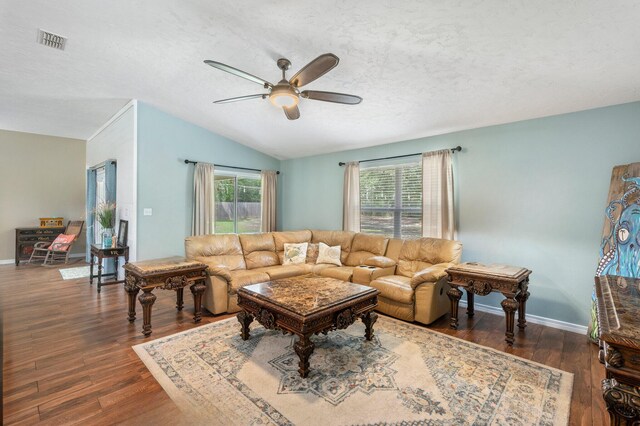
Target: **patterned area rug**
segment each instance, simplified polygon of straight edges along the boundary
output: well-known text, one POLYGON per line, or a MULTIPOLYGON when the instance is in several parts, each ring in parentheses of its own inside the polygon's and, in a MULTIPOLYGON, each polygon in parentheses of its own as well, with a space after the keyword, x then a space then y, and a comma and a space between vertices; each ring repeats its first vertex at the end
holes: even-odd
POLYGON ((267 330, 254 321, 250 339, 244 342, 240 337, 240 326, 235 318, 218 322, 135 346, 136 352, 169 395, 183 411, 210 423, 231 424, 307 425, 324 424, 464 425, 479 424, 506 425, 567 425, 573 380, 572 374, 380 315, 375 327, 375 339, 369 342, 364 339, 364 325, 359 321, 347 329, 311 337, 316 346, 310 360, 311 370, 308 379, 301 379, 297 372, 298 358, 292 347, 297 337, 267 330))
POLYGON ((66 280, 82 278, 89 277, 90 275, 90 266, 82 266, 80 267, 68 268, 64 269, 60 269, 59 271, 63 279, 66 280))

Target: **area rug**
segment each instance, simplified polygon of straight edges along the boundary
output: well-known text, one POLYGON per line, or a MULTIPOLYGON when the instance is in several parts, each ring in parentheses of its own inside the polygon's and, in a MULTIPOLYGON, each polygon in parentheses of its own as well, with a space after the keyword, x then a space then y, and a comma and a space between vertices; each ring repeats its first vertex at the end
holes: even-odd
POLYGON ((64 269, 60 269, 59 271, 63 279, 66 280, 82 278, 89 277, 90 275, 90 266, 82 266, 80 267, 68 268, 64 269))
POLYGON ((364 339, 364 325, 359 321, 347 329, 311 337, 316 346, 310 360, 311 371, 305 380, 298 375, 298 358, 292 346, 297 337, 263 329, 256 321, 252 324, 250 340, 244 341, 240 338, 240 325, 234 318, 210 324, 135 346, 135 351, 168 394, 185 413, 197 416, 208 423, 253 425, 380 424, 407 425, 567 425, 573 382, 572 374, 380 315, 375 327, 375 337, 371 342, 364 339))

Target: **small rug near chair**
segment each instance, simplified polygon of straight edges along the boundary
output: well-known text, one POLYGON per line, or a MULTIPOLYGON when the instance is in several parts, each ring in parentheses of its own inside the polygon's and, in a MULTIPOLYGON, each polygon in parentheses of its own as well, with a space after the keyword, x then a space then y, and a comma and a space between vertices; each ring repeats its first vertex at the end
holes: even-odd
POLYGON ((68 268, 64 269, 60 269, 59 271, 61 275, 64 280, 76 279, 88 277, 90 276, 90 266, 82 266, 80 267, 68 268))
POLYGON ((364 325, 359 321, 347 329, 312 337, 316 347, 310 359, 311 369, 308 379, 301 379, 297 372, 298 358, 292 347, 296 337, 265 329, 254 321, 250 339, 244 342, 240 337, 240 324, 232 318, 134 346, 135 351, 168 394, 184 412, 219 424, 274 424, 281 425, 345 424, 460 425, 483 424, 506 425, 567 425, 573 382, 572 374, 393 319, 381 316, 375 326, 375 339, 369 343, 364 338, 364 325))

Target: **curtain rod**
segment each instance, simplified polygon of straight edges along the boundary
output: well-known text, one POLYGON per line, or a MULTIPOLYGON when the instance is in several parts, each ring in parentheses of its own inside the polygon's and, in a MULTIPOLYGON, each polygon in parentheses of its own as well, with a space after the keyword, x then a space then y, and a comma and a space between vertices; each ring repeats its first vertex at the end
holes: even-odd
MULTIPOLYGON (((416 153, 414 154, 410 154, 394 156, 379 158, 370 159, 364 160, 359 161, 359 163, 382 160, 401 158, 415 156, 423 154, 421 153, 416 153)), ((462 146, 458 146, 454 148, 451 148, 452 153, 458 152, 462 150, 462 146)), ((338 162, 339 166, 343 166, 347 163, 343 162, 338 162)))
MULTIPOLYGON (((259 169, 249 168, 233 166, 229 166, 220 164, 212 164, 216 167, 221 167, 235 169, 242 170, 255 171, 260 172, 263 170, 259 169)), ((194 165, 198 163, 197 161, 194 161, 186 159, 184 161, 185 164, 194 164, 194 165)), ((276 174, 280 174, 280 172, 276 170, 276 174)))

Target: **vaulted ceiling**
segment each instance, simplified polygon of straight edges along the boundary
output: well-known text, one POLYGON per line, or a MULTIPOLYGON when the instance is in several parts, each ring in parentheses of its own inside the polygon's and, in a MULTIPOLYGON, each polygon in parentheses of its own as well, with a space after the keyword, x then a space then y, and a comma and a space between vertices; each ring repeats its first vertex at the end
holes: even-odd
POLYGON ((1 0, 0 5, 0 128, 86 139, 133 97, 174 115, 278 158, 289 158, 374 145, 466 129, 640 100, 640 3, 636 1, 464 1, 408 0, 328 1, 188 0, 45 1, 1 0), (304 88, 351 93, 365 99, 359 106, 341 105, 301 99, 301 119, 289 122, 281 111, 262 98, 215 106, 212 100, 264 92, 262 86, 206 66, 202 60, 213 58, 275 83, 280 78, 276 60, 286 56, 293 64, 289 76, 317 56, 330 51, 340 58, 339 66, 304 88), (38 28, 69 37, 63 52, 35 43, 38 28))

